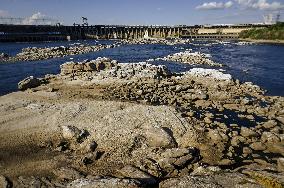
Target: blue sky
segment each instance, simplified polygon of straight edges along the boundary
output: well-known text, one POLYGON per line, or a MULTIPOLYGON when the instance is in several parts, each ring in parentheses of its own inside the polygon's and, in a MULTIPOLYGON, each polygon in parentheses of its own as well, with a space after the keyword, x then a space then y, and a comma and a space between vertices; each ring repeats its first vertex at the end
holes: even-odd
POLYGON ((277 14, 278 12, 283 13, 282 20, 284 20, 284 0, 198 0, 0 0, 0 17, 26 17, 43 18, 48 17, 60 20, 66 25, 77 23, 81 23, 81 16, 88 17, 90 24, 115 24, 138 25, 178 25, 213 24, 236 23, 242 23, 263 22, 263 14, 277 14))

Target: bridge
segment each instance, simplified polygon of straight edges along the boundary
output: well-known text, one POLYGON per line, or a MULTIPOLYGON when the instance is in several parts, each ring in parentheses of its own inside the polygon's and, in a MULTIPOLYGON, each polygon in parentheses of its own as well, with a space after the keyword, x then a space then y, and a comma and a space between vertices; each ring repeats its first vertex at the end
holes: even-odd
POLYGON ((184 25, 174 26, 138 26, 110 25, 81 25, 75 24, 71 26, 56 25, 52 26, 48 25, 14 25, 0 24, 0 42, 25 42, 42 41, 65 40, 90 39, 127 39, 150 38, 191 38, 208 39, 212 38, 221 39, 226 39, 230 38, 234 39, 238 38, 241 31, 256 28, 262 28, 267 27, 270 25, 256 24, 228 25, 222 25, 206 26, 202 25, 188 26, 184 25))

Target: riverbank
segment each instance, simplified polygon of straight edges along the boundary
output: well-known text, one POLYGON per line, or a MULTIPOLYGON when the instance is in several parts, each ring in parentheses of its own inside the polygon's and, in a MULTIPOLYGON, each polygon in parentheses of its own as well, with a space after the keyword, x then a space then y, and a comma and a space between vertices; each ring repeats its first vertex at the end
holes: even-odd
POLYGON ((43 79, 29 78, 20 84, 22 91, 13 93, 0 97, 0 129, 1 135, 0 173, 5 177, 1 179, 16 186, 28 186, 39 185, 46 186, 79 187, 83 185, 109 187, 178 187, 182 185, 189 187, 198 185, 213 187, 230 187, 235 186, 258 187, 283 187, 283 176, 284 157, 283 159, 284 98, 276 96, 265 96, 262 89, 251 83, 241 83, 230 75, 217 70, 196 68, 184 73, 170 72, 166 66, 158 66, 145 63, 122 63, 106 58, 99 58, 95 60, 80 62, 71 62, 61 65, 61 73, 57 75, 46 75, 43 79))
POLYGON ((275 44, 284 45, 284 40, 268 40, 252 39, 246 38, 242 38, 238 40, 241 40, 239 41, 250 42, 262 44, 275 44))

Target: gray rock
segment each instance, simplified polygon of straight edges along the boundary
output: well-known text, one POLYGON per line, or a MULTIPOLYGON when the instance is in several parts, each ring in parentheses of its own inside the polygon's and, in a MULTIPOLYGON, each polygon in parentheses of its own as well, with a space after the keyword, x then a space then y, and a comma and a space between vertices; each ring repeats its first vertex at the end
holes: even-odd
POLYGON ((34 88, 40 86, 41 83, 39 79, 32 77, 34 76, 29 76, 31 77, 28 77, 18 83, 18 89, 21 90, 25 90, 30 88, 34 88))
POLYGON ((94 178, 92 179, 82 178, 74 181, 67 185, 68 188, 115 188, 137 188, 141 187, 141 185, 139 181, 131 179, 127 179, 111 178, 94 178))

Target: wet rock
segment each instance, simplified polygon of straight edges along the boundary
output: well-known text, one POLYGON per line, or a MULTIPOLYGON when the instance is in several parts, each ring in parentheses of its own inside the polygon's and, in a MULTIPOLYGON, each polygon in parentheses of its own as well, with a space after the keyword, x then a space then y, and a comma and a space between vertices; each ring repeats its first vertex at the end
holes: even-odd
POLYGON ((141 183, 150 185, 154 184, 158 183, 157 182, 154 177, 146 173, 135 167, 128 165, 119 170, 119 173, 123 176, 121 177, 127 178, 139 180, 141 183))
POLYGON ((116 178, 106 177, 104 178, 84 178, 78 179, 74 181, 67 185, 68 188, 92 188, 90 187, 99 188, 115 188, 113 187, 120 188, 137 188, 141 187, 141 183, 137 180, 129 179, 122 179, 116 178))
POLYGON ((39 79, 32 77, 34 76, 29 76, 31 77, 28 77, 18 83, 18 89, 21 90, 26 90, 30 88, 34 88, 40 86, 41 83, 39 79))

